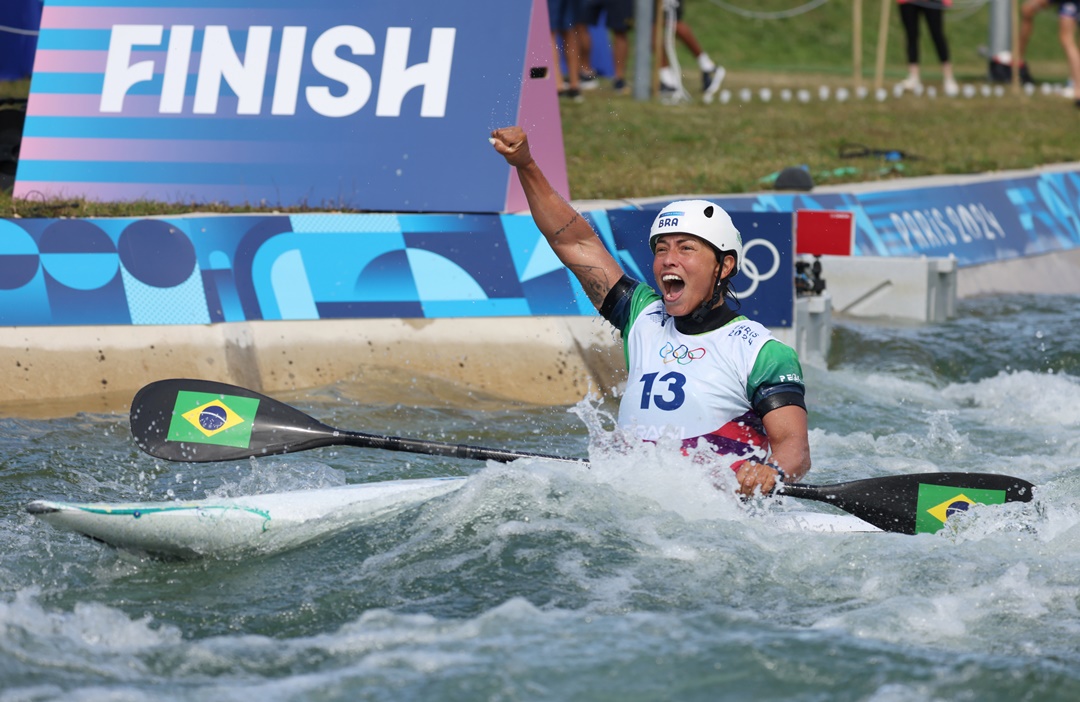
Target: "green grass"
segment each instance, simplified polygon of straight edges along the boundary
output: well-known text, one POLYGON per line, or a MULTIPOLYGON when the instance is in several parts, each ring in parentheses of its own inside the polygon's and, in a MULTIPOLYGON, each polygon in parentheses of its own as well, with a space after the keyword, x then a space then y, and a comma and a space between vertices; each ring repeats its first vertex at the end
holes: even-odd
POLYGON ((759 179, 790 165, 808 165, 817 185, 922 175, 972 173, 1023 168, 1075 160, 1080 149, 1076 107, 1058 96, 1008 96, 1000 98, 872 100, 857 103, 813 102, 806 104, 780 102, 676 107, 595 100, 562 108, 572 197, 579 199, 641 197, 661 194, 750 192, 768 188, 759 179), (849 143, 880 150, 900 150, 909 155, 899 171, 877 158, 840 158, 840 148, 849 143), (833 170, 853 168, 858 171, 832 177, 833 170))
MULTIPOLYGON (((1062 97, 1006 93, 1006 97, 962 99, 929 98, 821 102, 816 98, 819 85, 853 89, 851 3, 834 0, 809 13, 784 20, 745 19, 708 0, 689 0, 686 16, 706 50, 729 71, 724 86, 736 94, 742 88, 807 89, 815 96, 807 103, 753 100, 745 104, 703 104, 669 107, 613 94, 607 86, 586 95, 584 103, 561 105, 571 196, 576 199, 625 198, 694 193, 741 193, 768 189, 761 179, 787 166, 807 164, 818 185, 939 174, 979 173, 1074 161, 1080 153, 1080 111, 1062 97), (898 169, 875 158, 843 159, 839 149, 851 143, 909 153, 898 169)), ((74 216, 136 216, 196 211, 211 212, 266 211, 270 208, 234 207, 211 203, 94 203, 82 201, 14 201, 6 194, 0 195, 0 216, 45 217, 74 216)), ((948 14, 947 27, 957 77, 963 82, 985 85, 987 66, 978 49, 988 41, 988 11, 985 6, 976 12, 958 10, 948 14)), ((1044 12, 1037 21, 1029 63, 1036 79, 1063 82, 1068 74, 1052 12, 1044 12)), ((873 88, 880 2, 864 0, 863 84, 873 88)), ((892 5, 885 78, 888 87, 907 74, 900 22, 892 5)), ((802 0, 724 0, 728 4, 765 12, 785 10, 804 4, 802 0)), ((923 32, 923 82, 940 83, 940 71, 929 37, 923 32)), ((695 96, 701 91, 692 57, 681 49, 685 82, 695 96)), ((26 94, 27 83, 0 85, 0 96, 26 94)))

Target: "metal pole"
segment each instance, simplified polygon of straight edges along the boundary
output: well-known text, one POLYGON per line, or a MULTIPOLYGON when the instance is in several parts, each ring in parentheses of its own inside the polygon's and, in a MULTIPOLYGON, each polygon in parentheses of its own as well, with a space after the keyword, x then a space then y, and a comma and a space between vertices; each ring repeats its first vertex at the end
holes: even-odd
POLYGON ((991 0, 990 5, 988 46, 991 60, 1000 53, 1012 50, 1011 28, 1012 20, 1012 9, 1011 0, 991 0))
POLYGON ((652 78, 652 72, 653 10, 654 0, 635 0, 634 65, 633 98, 639 101, 647 101, 651 98, 652 78))
POLYGON ((1010 19, 1012 20, 1012 31, 1011 35, 1012 43, 1012 69, 1011 73, 1013 94, 1018 94, 1021 92, 1020 69, 1021 67, 1019 53, 1019 39, 1020 13, 1019 0, 1012 0, 1011 5, 1010 19))

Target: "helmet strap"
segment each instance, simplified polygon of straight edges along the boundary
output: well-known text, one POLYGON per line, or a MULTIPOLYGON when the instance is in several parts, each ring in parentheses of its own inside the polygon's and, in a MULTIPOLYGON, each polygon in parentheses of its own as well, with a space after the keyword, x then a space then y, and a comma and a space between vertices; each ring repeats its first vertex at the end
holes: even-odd
POLYGON ((710 299, 706 300, 690 314, 675 318, 675 326, 678 331, 685 334, 698 334, 714 330, 724 326, 739 315, 728 307, 725 300, 729 287, 730 277, 726 279, 718 279, 715 284, 713 294, 710 299))
POLYGON ((727 282, 722 276, 724 261, 726 257, 729 253, 720 251, 710 244, 712 247, 720 265, 720 270, 717 275, 717 279, 715 282, 713 294, 711 298, 702 302, 700 306, 691 313, 690 317, 696 324, 700 325, 708 314, 723 298, 728 287, 727 282))
POLYGON ((701 334, 721 328, 739 316, 738 312, 732 310, 725 301, 718 306, 707 310, 701 308, 690 314, 674 318, 675 328, 681 333, 691 335, 701 334))
POLYGON ((716 305, 722 299, 725 287, 723 280, 718 280, 714 288, 713 296, 704 302, 690 314, 691 319, 698 324, 702 323, 708 314, 716 305))

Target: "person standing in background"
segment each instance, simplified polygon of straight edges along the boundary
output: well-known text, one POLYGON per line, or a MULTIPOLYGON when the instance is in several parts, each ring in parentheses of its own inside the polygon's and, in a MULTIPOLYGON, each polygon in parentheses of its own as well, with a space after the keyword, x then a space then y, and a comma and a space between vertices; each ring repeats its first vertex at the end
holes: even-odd
POLYGON ((1071 86, 1061 93, 1067 98, 1074 100, 1075 106, 1080 107, 1080 52, 1075 37, 1078 16, 1080 16, 1080 3, 1072 0, 1028 0, 1021 6, 1021 21, 1019 31, 1019 54, 1014 64, 1021 67, 1022 80, 1026 69, 1024 58, 1033 28, 1034 19, 1038 12, 1053 5, 1058 5, 1058 36, 1069 66, 1071 86))
POLYGON ((599 87, 598 74, 592 62, 592 38, 589 25, 585 23, 585 5, 583 1, 582 8, 581 20, 575 27, 575 33, 577 37, 581 70, 580 77, 582 90, 592 90, 599 87))
MULTIPOLYGON (((669 32, 668 23, 674 22, 674 37, 683 43, 696 59, 702 78, 703 101, 710 104, 723 82, 726 72, 722 66, 718 66, 703 49, 691 27, 683 18, 685 0, 664 0, 663 5, 665 33, 669 32)), ((666 49, 660 56, 659 81, 662 101, 671 103, 679 101, 685 92, 682 88, 681 76, 677 75, 676 68, 672 66, 668 56, 668 51, 674 51, 674 46, 666 47, 669 42, 665 41, 666 49)))
POLYGON ((954 77, 944 26, 944 9, 951 6, 952 0, 897 0, 899 4, 899 12, 906 36, 906 47, 908 63, 908 77, 899 84, 905 91, 920 92, 922 88, 919 64, 919 17, 925 17, 942 68, 944 93, 951 97, 959 95, 959 87, 954 77))
POLYGON ((553 70, 559 96, 577 102, 583 101, 580 87, 581 66, 578 39, 576 27, 580 22, 582 7, 582 0, 548 0, 549 23, 551 31, 554 56, 553 70), (559 47, 559 38, 561 38, 567 67, 566 76, 562 74, 559 47))
POLYGON ((606 26, 611 31, 614 72, 612 87, 619 94, 629 94, 629 88, 626 81, 626 71, 629 54, 629 33, 634 21, 634 0, 587 0, 585 15, 586 25, 597 25, 601 14, 606 15, 606 26))

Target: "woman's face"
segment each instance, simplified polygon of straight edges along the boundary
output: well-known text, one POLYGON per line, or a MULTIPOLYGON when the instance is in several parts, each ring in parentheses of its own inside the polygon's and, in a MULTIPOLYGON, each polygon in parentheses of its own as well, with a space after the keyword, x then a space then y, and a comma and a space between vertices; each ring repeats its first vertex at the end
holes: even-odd
MULTIPOLYGON (((667 313, 674 316, 688 315, 712 297, 721 268, 713 248, 703 240, 693 235, 681 233, 658 236, 654 253, 653 272, 663 299, 667 313)), ((734 259, 729 256, 724 256, 723 274, 728 275, 734 266, 734 259)))

